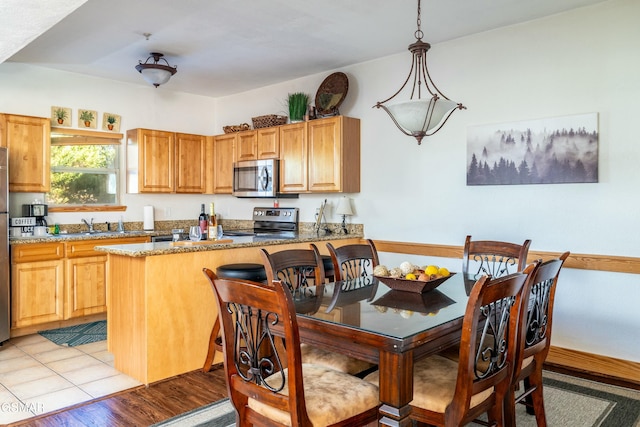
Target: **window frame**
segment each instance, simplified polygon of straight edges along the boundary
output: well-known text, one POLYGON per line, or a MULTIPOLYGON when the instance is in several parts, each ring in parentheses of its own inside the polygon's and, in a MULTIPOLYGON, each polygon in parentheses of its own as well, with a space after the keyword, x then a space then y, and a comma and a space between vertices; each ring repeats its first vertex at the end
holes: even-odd
MULTIPOLYGON (((107 145, 116 146, 117 152, 117 167, 115 168, 116 180, 116 201, 112 204, 81 204, 51 205, 48 210, 51 212, 69 212, 102 211, 125 211, 127 207, 120 204, 122 195, 121 172, 121 162, 120 158, 122 154, 120 147, 124 136, 122 133, 103 132, 79 129, 75 129, 52 127, 50 140, 52 148, 55 145, 107 145)), ((86 168, 77 168, 78 172, 86 171, 86 168)), ((54 174, 54 168, 51 166, 50 174, 54 174)))

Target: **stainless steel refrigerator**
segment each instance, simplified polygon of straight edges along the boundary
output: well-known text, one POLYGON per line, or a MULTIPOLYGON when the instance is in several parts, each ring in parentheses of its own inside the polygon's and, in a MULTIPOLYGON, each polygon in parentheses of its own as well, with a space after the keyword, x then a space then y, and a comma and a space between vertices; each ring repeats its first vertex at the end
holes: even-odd
POLYGON ((8 227, 8 159, 7 148, 0 147, 0 344, 10 338, 10 276, 9 271, 10 267, 9 252, 8 227))

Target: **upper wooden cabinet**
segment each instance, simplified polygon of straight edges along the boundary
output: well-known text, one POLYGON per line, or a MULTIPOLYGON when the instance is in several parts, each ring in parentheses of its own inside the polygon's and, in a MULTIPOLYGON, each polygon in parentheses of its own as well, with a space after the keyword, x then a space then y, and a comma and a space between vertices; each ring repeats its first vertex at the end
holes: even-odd
POLYGON ((8 148, 9 160, 9 192, 48 192, 50 188, 50 118, 31 117, 7 114, 0 114, 0 146, 8 148))
POLYGON ((235 157, 236 161, 270 159, 277 159, 279 156, 279 127, 270 127, 250 131, 246 131, 235 134, 236 139, 235 144, 235 157))
POLYGON ((235 141, 235 161, 255 160, 257 157, 257 131, 253 130, 235 133, 234 135, 235 141))
POLYGON ((176 133, 176 193, 204 193, 206 182, 206 147, 207 141, 206 136, 180 133, 176 133))
POLYGON ((308 156, 307 133, 307 123, 302 122, 280 126, 279 128, 280 150, 281 157, 280 160, 280 192, 285 193, 296 193, 307 192, 308 188, 308 156))
POLYGON ((344 192, 351 193, 360 191, 360 120, 342 116, 336 116, 327 118, 289 125, 280 126, 280 191, 284 193, 296 193, 313 192, 317 193, 338 192, 344 192))
POLYGON ((272 127, 268 128, 262 128, 257 130, 257 159, 278 159, 280 151, 279 138, 279 127, 272 127))
POLYGON ((213 171, 213 176, 211 180, 211 184, 207 186, 207 193, 222 194, 232 194, 233 186, 233 164, 235 160, 235 154, 236 134, 225 134, 213 137, 212 154, 208 162, 212 166, 207 168, 213 171))
POLYGON ((133 129, 127 131, 127 192, 132 193, 205 193, 206 173, 205 161, 206 155, 206 136, 145 129, 133 129))

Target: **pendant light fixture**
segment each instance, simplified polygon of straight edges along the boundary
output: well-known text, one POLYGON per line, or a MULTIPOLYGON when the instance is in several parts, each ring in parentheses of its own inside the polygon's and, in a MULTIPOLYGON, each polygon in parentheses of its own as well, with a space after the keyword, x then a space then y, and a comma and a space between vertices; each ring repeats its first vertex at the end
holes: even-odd
POLYGON ((156 88, 160 85, 166 83, 177 71, 177 67, 170 66, 167 60, 163 58, 164 54, 156 52, 151 52, 150 55, 145 62, 139 61, 139 64, 135 68, 141 73, 143 77, 148 83, 153 84, 156 88), (166 65, 158 62, 163 61, 166 65), (149 61, 153 58, 153 62, 149 61))
POLYGON ((435 86, 429 74, 426 62, 426 53, 431 48, 430 44, 422 41, 423 33, 421 29, 421 0, 418 0, 417 19, 416 42, 409 45, 408 49, 412 54, 412 64, 408 77, 398 91, 389 98, 383 101, 377 102, 374 107, 381 108, 388 113, 395 124, 404 134, 415 137, 419 145, 424 137, 432 135, 442 128, 444 124, 456 109, 467 109, 464 105, 450 100, 435 86), (408 93, 409 86, 407 85, 413 77, 413 83, 408 101, 393 100, 406 88, 408 93))

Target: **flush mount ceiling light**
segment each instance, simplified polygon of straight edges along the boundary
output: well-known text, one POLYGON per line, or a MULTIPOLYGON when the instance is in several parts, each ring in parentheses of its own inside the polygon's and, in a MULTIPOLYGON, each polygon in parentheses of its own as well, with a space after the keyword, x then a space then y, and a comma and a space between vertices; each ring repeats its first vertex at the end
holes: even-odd
POLYGON ((143 77, 148 83, 153 84, 156 88, 160 85, 166 83, 177 71, 177 67, 170 66, 167 60, 163 58, 163 53, 151 52, 150 55, 145 62, 139 61, 139 64, 135 68, 141 73, 143 77), (149 62, 153 57, 153 63, 149 62), (164 61, 165 65, 158 61, 164 61))
POLYGON ((408 49, 413 55, 411 68, 408 77, 398 91, 389 98, 383 101, 377 102, 374 107, 381 108, 388 113, 395 124, 404 134, 415 137, 419 145, 424 137, 432 135, 442 128, 444 124, 456 109, 467 109, 462 104, 452 101, 439 91, 431 79, 426 65, 426 53, 431 48, 430 44, 422 41, 423 33, 421 29, 421 0, 418 0, 417 19, 416 42, 409 45, 408 49), (387 105, 383 105, 393 99, 405 89, 409 90, 408 82, 414 76, 409 101, 395 100, 387 105), (425 94, 423 99, 423 91, 428 93, 430 97, 425 94))

